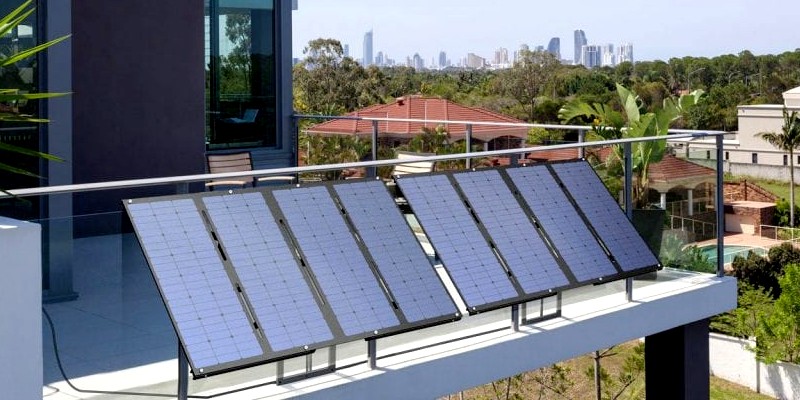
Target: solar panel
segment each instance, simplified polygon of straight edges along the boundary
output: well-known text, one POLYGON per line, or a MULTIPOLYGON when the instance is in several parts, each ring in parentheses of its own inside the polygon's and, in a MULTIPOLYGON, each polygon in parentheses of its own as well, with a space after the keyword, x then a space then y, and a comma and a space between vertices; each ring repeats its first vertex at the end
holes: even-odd
POLYGON ((595 172, 586 161, 552 164, 553 169, 592 226, 622 269, 626 272, 658 265, 658 261, 653 253, 627 218, 618 204, 611 196, 595 172))
POLYGON ((473 312, 482 307, 520 296, 508 276, 504 268, 483 236, 475 221, 446 175, 431 175, 429 176, 411 176, 399 178, 397 183, 417 218, 470 311, 473 312))
POLYGON ((399 325, 399 321, 394 309, 369 266, 344 219, 324 185, 271 191, 288 224, 307 263, 320 285, 321 290, 331 307, 345 335, 349 336, 378 331, 399 325))
POLYGON ((181 199, 127 204, 129 214, 152 271, 195 374, 202 374, 250 359, 262 356, 264 352, 254 332, 254 328, 247 316, 227 274, 221 259, 193 200, 181 199))
POLYGON ((578 281, 584 282, 618 274, 618 272, 602 248, 557 182, 546 165, 535 165, 530 167, 507 169, 507 173, 530 209, 578 281))
POLYGON ((411 323, 445 317, 452 319, 457 312, 455 305, 406 221, 382 182, 373 180, 334 185, 333 187, 345 208, 350 219, 359 234, 407 321, 411 323))
POLYGON ((537 230, 512 193, 497 170, 484 170, 475 172, 457 173, 453 175, 465 196, 483 224, 509 267, 526 293, 531 294, 555 289, 569 284, 570 282, 551 252, 540 236, 537 230))
POLYGON ((334 339, 333 335, 313 294, 275 219, 268 209, 261 193, 251 192, 240 194, 204 197, 203 201, 213 224, 253 309, 260 326, 272 351, 277 352, 309 346, 334 339))

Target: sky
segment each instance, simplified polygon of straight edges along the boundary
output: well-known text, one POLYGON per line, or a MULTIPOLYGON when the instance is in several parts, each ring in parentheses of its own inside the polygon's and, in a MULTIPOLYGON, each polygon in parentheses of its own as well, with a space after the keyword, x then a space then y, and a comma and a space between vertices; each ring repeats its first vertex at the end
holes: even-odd
POLYGON ((309 41, 321 37, 337 39, 349 45, 351 57, 362 58, 364 32, 374 30, 373 54, 383 51, 391 58, 404 64, 406 57, 419 53, 427 64, 443 50, 455 64, 469 52, 491 60, 497 48, 504 47, 509 50, 509 56, 523 44, 546 46, 551 37, 560 37, 562 58, 571 59, 573 54, 573 31, 583 29, 590 45, 633 43, 635 61, 653 60, 687 56, 710 57, 749 50, 755 54, 776 54, 800 48, 800 30, 796 27, 800 16, 800 5, 794 0, 582 0, 561 0, 544 2, 535 0, 408 0, 398 1, 373 0, 299 0, 299 9, 293 12, 293 57, 303 58, 302 51, 309 41))

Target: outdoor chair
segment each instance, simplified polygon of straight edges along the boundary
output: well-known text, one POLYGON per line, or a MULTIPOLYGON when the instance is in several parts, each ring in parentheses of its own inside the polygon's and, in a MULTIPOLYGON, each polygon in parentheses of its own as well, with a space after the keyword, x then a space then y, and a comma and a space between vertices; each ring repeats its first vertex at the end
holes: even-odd
POLYGON ((259 109, 246 109, 243 114, 242 118, 228 118, 224 121, 232 123, 254 123, 258 114, 259 109))
MULTIPOLYGON (((253 167, 250 152, 238 152, 240 153, 217 154, 211 154, 207 155, 208 172, 213 173, 236 172, 252 171, 253 167)), ((212 190, 220 186, 236 186, 243 187, 254 186, 261 182, 278 183, 284 183, 289 184, 294 182, 294 176, 274 176, 260 177, 247 176, 243 177, 213 180, 206 183, 206 187, 212 190)))

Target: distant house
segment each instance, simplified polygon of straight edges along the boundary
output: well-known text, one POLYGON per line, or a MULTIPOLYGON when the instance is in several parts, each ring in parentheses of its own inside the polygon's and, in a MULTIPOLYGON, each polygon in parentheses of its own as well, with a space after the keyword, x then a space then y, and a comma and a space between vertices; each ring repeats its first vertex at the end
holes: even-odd
MULTIPOLYGON (((480 108, 461 105, 445 99, 413 95, 402 97, 391 103, 375 105, 347 114, 346 117, 363 117, 424 120, 429 122, 381 121, 377 125, 380 141, 393 147, 407 142, 420 133, 424 127, 434 129, 441 125, 449 132, 451 141, 465 140, 468 124, 458 122, 463 121, 501 123, 524 123, 524 121, 480 108), (446 120, 456 122, 452 123, 439 123, 446 120)), ((494 150, 520 147, 527 137, 528 128, 516 126, 488 125, 472 124, 472 144, 483 144, 484 150, 494 150)), ((308 128, 304 133, 324 135, 352 135, 368 138, 372 136, 373 122, 368 120, 339 119, 325 122, 308 128)))
MULTIPOLYGON (((783 108, 785 107, 790 111, 800 111, 800 86, 783 93, 784 104, 768 105, 738 105, 738 121, 739 131, 725 139, 723 155, 725 171, 737 175, 745 175, 772 179, 789 180, 789 175, 787 167, 789 165, 788 154, 765 141, 758 134, 762 132, 781 132, 783 124, 783 108)), ((686 141, 680 144, 676 153, 685 157, 699 159, 715 159, 713 139, 704 139, 693 141, 686 141)), ((795 154, 795 166, 800 165, 800 155, 795 154)))

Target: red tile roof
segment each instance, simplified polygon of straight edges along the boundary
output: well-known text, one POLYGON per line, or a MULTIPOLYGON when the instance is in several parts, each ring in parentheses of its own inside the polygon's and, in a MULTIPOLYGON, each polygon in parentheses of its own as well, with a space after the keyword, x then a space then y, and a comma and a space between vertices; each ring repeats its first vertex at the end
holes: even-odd
MULTIPOLYGON (((464 106, 444 99, 418 96, 406 96, 393 103, 375 105, 347 114, 347 116, 354 117, 462 121, 509 123, 523 123, 523 121, 480 108, 464 106)), ((372 121, 356 120, 332 120, 307 128, 306 133, 329 135, 338 134, 368 136, 372 134, 372 121)), ((378 126, 380 136, 408 139, 420 133, 422 127, 435 128, 441 124, 433 122, 395 122, 381 121, 378 126)), ((472 138, 487 141, 500 137, 509 136, 525 139, 529 128, 523 127, 472 125, 472 138)), ((449 123, 444 125, 454 141, 465 138, 466 124, 449 123)))

